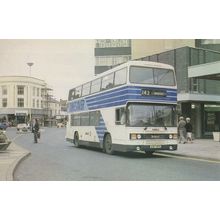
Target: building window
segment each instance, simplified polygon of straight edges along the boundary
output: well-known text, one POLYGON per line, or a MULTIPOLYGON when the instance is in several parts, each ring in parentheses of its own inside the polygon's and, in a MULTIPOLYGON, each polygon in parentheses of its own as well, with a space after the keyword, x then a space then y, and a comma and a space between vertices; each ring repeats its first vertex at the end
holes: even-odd
POLYGON ((7 107, 7 98, 3 98, 2 101, 2 107, 7 107))
POLYGON ((43 108, 43 101, 41 101, 41 108, 43 108))
POLYGON ((197 78, 193 78, 192 81, 192 91, 197 93, 198 91, 199 93, 199 86, 198 79, 197 78))
POLYGON ((96 40, 96 48, 105 48, 120 47, 130 47, 131 45, 131 40, 127 39, 99 39, 101 40, 96 40))
POLYGON ((37 100, 37 108, 39 108, 39 100, 37 100))
POLYGON ((24 86, 17 86, 17 94, 20 95, 24 95, 24 86))
POLYGON ((41 97, 45 96, 44 95, 44 91, 45 90, 41 89, 41 97))
POLYGON ((39 88, 37 88, 37 96, 39 97, 40 96, 39 92, 39 88))
POLYGON ((2 86, 2 95, 7 95, 7 86, 2 86))
POLYGON ((33 96, 35 96, 35 87, 33 87, 33 96))
POLYGON ((33 99, 33 103, 32 104, 33 108, 35 108, 35 99, 33 99))
POLYGON ((18 98, 17 101, 17 106, 20 107, 24 107, 24 99, 22 98, 18 98))
POLYGON ((220 44, 220 39, 202 39, 201 42, 201 44, 220 44))
POLYGON ((129 55, 125 55, 123 56, 97 56, 95 62, 96 60, 96 66, 111 66, 123 63, 128 61, 131 60, 131 56, 129 55))

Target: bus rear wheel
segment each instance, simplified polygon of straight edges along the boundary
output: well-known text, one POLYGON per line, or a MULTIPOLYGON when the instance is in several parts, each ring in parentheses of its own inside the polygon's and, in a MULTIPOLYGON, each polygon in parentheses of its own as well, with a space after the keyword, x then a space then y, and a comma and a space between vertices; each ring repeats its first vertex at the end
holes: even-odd
POLYGON ((114 150, 112 148, 112 139, 110 134, 106 134, 104 138, 103 147, 104 145, 104 151, 108 154, 112 154, 110 155, 114 154, 114 150))
POLYGON ((75 147, 79 147, 79 136, 78 132, 75 132, 74 135, 74 143, 75 147))

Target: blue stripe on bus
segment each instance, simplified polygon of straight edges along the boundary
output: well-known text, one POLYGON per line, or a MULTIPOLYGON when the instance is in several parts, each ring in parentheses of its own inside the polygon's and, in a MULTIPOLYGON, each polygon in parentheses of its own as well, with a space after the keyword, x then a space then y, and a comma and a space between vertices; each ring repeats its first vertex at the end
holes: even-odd
POLYGON ((120 94, 126 94, 128 91, 127 92, 128 88, 126 87, 119 89, 106 92, 105 92, 101 94, 97 94, 93 96, 88 97, 87 100, 92 101, 97 99, 98 98, 109 98, 107 97, 111 96, 115 95, 113 96, 120 94))
MULTIPOLYGON (((125 100, 112 103, 105 104, 95 105, 90 107, 89 109, 92 110, 101 108, 105 108, 115 106, 125 105, 127 102, 128 101, 133 102, 140 101, 142 100, 138 100, 137 99, 133 100, 125 100)), ((154 101, 156 100, 152 101, 155 103, 164 103, 168 104, 167 103, 166 101, 154 101)), ((170 104, 176 104, 176 102, 174 101, 171 102, 169 101, 170 104)), ((150 103, 151 103, 153 102, 151 101, 147 101, 150 103)), ((146 100, 145 103, 147 103, 146 100)))
POLYGON ((99 140, 100 143, 103 141, 104 135, 107 130, 105 123, 101 114, 100 113, 100 117, 98 126, 95 126, 95 127, 99 140))
POLYGON ((152 87, 140 86, 125 86, 123 87, 117 88, 110 90, 108 90, 102 93, 95 94, 88 97, 88 99, 93 99, 94 97, 94 99, 98 97, 98 96, 102 96, 102 97, 109 94, 113 94, 119 92, 123 92, 125 90, 129 90, 127 89, 140 91, 142 89, 150 89, 165 90, 168 92, 172 92, 176 93, 176 89, 156 87, 152 87))
MULTIPOLYGON (((115 96, 109 96, 104 98, 102 97, 98 97, 94 100, 90 101, 91 100, 86 99, 87 106, 90 105, 91 105, 98 102, 102 102, 102 103, 106 102, 110 102, 115 99, 117 98, 119 101, 119 99, 134 98, 132 99, 139 98, 144 100, 148 99, 152 99, 152 96, 147 96, 149 97, 143 96, 138 95, 140 94, 125 93, 127 94, 122 94, 115 96)), ((166 99, 174 99, 175 101, 176 95, 167 95, 166 98, 162 98, 163 100, 166 99)), ((153 98, 155 99, 161 99, 161 97, 157 96, 155 97, 153 98)))
MULTIPOLYGON (((167 92, 167 96, 166 97, 154 96, 142 96, 140 95, 142 87, 125 87, 123 88, 117 89, 113 91, 105 92, 101 94, 94 96, 86 98, 86 102, 88 107, 88 109, 102 108, 120 105, 122 105, 131 100, 131 99, 135 100, 148 101, 153 101, 168 102, 166 101, 176 102, 177 100, 177 94, 176 90, 167 89, 166 92, 167 92)), ((150 88, 153 89, 155 88, 150 88)))
MULTIPOLYGON (((101 99, 105 99, 120 95, 132 94, 141 95, 141 90, 144 88, 142 87, 126 87, 119 89, 115 90, 111 90, 107 92, 103 92, 103 93, 88 97, 86 99, 87 102, 91 102, 96 100, 100 98, 101 99)), ((168 96, 175 96, 177 94, 176 90, 174 90, 166 89, 167 95, 168 96)), ((149 88, 149 87, 145 89, 156 89, 156 88, 149 88)), ((163 89, 158 89, 158 87, 157 90, 165 90, 163 89)))
POLYGON ((175 89, 158 88, 154 87, 143 87, 125 86, 127 87, 123 87, 108 91, 104 92, 103 93, 90 96, 84 99, 83 98, 69 103, 68 113, 69 112, 74 112, 86 110, 92 110, 102 108, 117 106, 126 104, 126 102, 131 101, 142 101, 160 103, 175 103, 177 100, 177 90, 175 89), (143 96, 141 95, 141 91, 143 88, 148 89, 166 90, 167 95, 166 97, 156 96, 143 96), (84 102, 84 104, 82 100, 86 100, 84 102))
POLYGON ((165 100, 165 98, 157 97, 151 98, 153 97, 147 97, 141 96, 134 94, 128 94, 121 96, 111 97, 107 99, 98 99, 97 97, 97 100, 92 102, 87 102, 87 100, 86 100, 88 108, 89 108, 95 105, 105 104, 112 103, 120 101, 133 99, 140 100, 149 100, 154 101, 152 100, 170 101, 175 101, 177 100, 175 96, 167 96, 165 100))

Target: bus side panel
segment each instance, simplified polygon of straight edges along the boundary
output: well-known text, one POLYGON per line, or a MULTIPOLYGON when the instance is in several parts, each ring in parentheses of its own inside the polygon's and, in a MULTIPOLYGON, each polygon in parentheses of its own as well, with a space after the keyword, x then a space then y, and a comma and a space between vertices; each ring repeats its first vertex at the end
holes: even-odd
POLYGON ((73 127, 70 126, 70 120, 68 120, 66 127, 66 132, 65 139, 70 142, 73 143, 74 137, 74 131, 73 127))
MULTIPOLYGON (((79 139, 82 141, 91 142, 95 142, 99 143, 98 135, 97 134, 96 130, 94 126, 80 126, 79 128, 78 126, 79 139)), ((73 129, 76 130, 76 129, 77 128, 73 129)))
POLYGON ((65 135, 66 140, 72 143, 74 143, 74 136, 75 132, 78 132, 79 136, 79 140, 80 144, 87 146, 93 146, 100 147, 100 143, 99 138, 97 134, 96 128, 93 126, 70 126, 69 122, 68 124, 67 122, 66 131, 66 137, 65 135))

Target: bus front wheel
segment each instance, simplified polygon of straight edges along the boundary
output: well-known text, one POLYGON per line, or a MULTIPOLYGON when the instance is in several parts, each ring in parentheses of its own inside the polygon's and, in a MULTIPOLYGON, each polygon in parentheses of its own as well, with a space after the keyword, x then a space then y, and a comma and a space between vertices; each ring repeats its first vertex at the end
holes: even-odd
POLYGON ((74 135, 74 143, 75 147, 79 147, 79 136, 78 132, 75 132, 74 135))
POLYGON ((107 154, 112 154, 110 155, 114 154, 114 152, 112 148, 112 139, 110 134, 106 134, 104 138, 104 144, 103 142, 104 150, 107 154))

